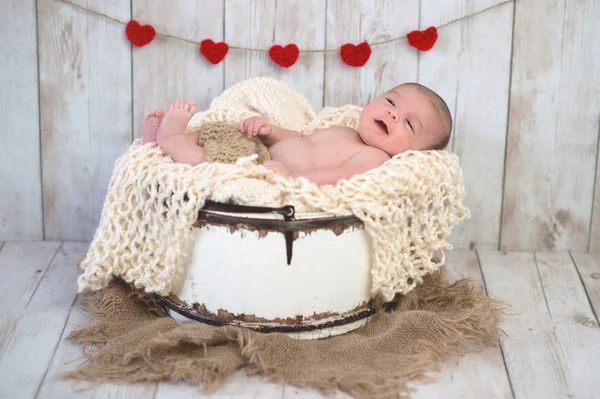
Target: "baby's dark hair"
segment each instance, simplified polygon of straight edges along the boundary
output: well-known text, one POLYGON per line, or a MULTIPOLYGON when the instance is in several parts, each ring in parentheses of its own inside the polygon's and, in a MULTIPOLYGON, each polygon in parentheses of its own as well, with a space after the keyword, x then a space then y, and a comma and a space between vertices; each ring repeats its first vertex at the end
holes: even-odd
POLYGON ((400 85, 401 86, 410 86, 417 89, 429 99, 435 110, 437 115, 440 119, 442 126, 442 130, 436 134, 439 139, 437 143, 430 147, 429 150, 442 150, 446 148, 450 140, 453 123, 452 117, 449 109, 445 101, 436 93, 432 90, 418 83, 411 82, 400 85))

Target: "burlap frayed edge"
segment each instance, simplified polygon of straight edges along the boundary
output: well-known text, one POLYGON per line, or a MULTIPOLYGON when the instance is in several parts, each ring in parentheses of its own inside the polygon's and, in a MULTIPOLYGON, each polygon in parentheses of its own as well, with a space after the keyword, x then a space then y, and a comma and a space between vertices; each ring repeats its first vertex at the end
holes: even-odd
MULTIPOLYGON (((237 369, 245 366, 246 373, 251 376, 260 376, 273 383, 283 383, 303 388, 314 388, 331 395, 340 390, 358 398, 381 398, 407 396, 413 391, 408 382, 430 383, 437 379, 429 373, 439 371, 443 360, 498 344, 501 330, 497 327, 501 314, 505 314, 506 303, 487 297, 483 291, 474 287, 470 279, 463 279, 450 284, 445 281, 445 271, 441 270, 426 277, 418 289, 413 290, 410 307, 401 311, 420 310, 423 304, 444 306, 449 301, 472 305, 471 310, 459 318, 446 317, 443 312, 438 314, 445 327, 436 341, 418 340, 413 347, 418 348, 403 359, 402 367, 348 382, 333 377, 308 381, 300 376, 280 373, 277 367, 267 365, 262 356, 267 341, 259 333, 234 327, 218 327, 179 322, 169 317, 167 311, 151 295, 131 290, 127 294, 143 316, 137 323, 142 327, 147 323, 155 323, 159 317, 159 334, 126 353, 103 353, 103 346, 116 335, 110 322, 115 316, 115 308, 108 293, 110 288, 83 294, 82 309, 93 317, 91 321, 78 327, 66 338, 82 345, 85 361, 74 370, 62 373, 57 378, 108 382, 131 383, 168 381, 175 382, 184 380, 200 385, 206 393, 212 393, 237 369), (226 366, 208 354, 216 349, 230 361, 226 366), (195 358, 180 357, 183 352, 195 352, 195 358)), ((398 306, 406 306, 399 294, 391 304, 387 304, 381 311, 394 312, 398 306)), ((119 285, 125 290, 123 283, 113 282, 113 286, 119 285)), ((127 339, 126 333, 118 339, 127 339)))

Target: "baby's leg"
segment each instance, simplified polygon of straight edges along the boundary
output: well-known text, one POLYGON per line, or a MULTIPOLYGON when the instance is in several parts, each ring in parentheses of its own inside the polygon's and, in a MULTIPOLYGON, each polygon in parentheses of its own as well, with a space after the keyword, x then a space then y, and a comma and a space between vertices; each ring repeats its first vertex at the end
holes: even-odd
POLYGON ((161 121, 164 114, 162 110, 158 109, 150 112, 145 115, 144 123, 143 136, 143 144, 145 144, 156 141, 157 131, 161 121))
POLYGON ((157 133, 157 142, 161 147, 175 162, 186 163, 193 165, 201 163, 205 157, 205 150, 199 146, 197 140, 194 142, 191 137, 186 137, 185 130, 188 122, 196 111, 196 103, 192 102, 191 103, 180 101, 171 104, 160 124, 157 133))

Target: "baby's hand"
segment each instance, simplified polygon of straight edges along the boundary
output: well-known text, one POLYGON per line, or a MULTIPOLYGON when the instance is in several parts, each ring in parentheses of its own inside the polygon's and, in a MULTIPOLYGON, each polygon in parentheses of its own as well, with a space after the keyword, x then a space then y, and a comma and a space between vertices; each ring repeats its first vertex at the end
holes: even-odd
POLYGON ((255 136, 259 136, 259 138, 264 138, 269 137, 272 132, 272 128, 270 124, 267 119, 261 116, 255 116, 240 121, 240 128, 242 132, 246 134, 249 139, 255 136))
POLYGON ((289 168, 282 162, 278 161, 269 160, 264 162, 263 166, 268 169, 278 174, 288 177, 292 174, 289 168))

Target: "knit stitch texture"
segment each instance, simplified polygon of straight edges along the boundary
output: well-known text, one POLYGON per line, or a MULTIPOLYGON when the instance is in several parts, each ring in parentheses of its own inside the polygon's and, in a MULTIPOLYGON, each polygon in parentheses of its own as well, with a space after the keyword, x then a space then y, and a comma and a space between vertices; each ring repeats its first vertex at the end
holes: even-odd
MULTIPOLYGON (((372 242, 372 297, 381 295, 384 300, 391 300, 396 293, 408 293, 421 282, 423 276, 437 270, 445 261, 444 250, 451 249, 447 241, 454 227, 470 215, 462 203, 465 189, 457 155, 444 151, 408 151, 398 155, 379 167, 331 185, 319 186, 305 178, 288 179, 254 163, 226 164, 207 162, 194 166, 174 162, 155 144, 142 145, 138 139, 115 164, 97 231, 81 266, 84 271, 78 278, 79 291, 103 289, 116 275, 150 293, 169 295, 190 263, 192 240, 192 226, 206 200, 261 206, 294 205, 298 212, 325 212, 335 215, 353 214, 362 220, 372 242)), ((282 83, 270 78, 254 78, 236 84, 214 99, 208 110, 196 114, 188 125, 188 131, 198 129, 204 124, 217 121, 233 123, 250 116, 263 115, 272 123, 308 134, 319 128, 340 125, 356 128, 360 111, 359 107, 326 108, 317 116, 303 96, 282 83)))

